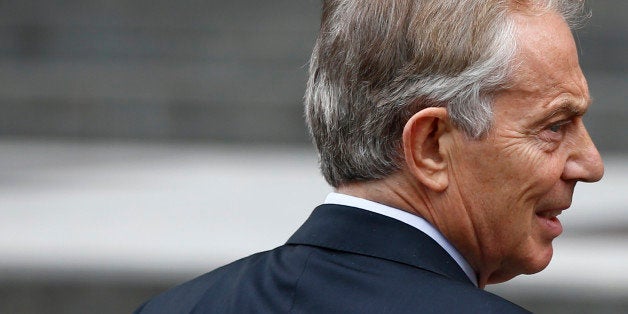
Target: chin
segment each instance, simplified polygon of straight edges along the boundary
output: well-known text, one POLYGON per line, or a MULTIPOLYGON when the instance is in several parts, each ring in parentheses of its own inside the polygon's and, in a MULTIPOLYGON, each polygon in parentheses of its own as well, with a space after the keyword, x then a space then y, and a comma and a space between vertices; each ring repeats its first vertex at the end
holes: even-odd
POLYGON ((549 264, 552 258, 553 254, 553 249, 550 243, 549 247, 542 250, 537 250, 535 254, 531 256, 525 264, 525 271, 521 273, 529 275, 537 273, 545 269, 549 264))
POLYGON ((487 284, 496 284, 505 282, 521 274, 529 275, 537 273, 545 269, 549 264, 553 254, 553 250, 550 243, 549 248, 546 247, 542 249, 533 250, 532 253, 525 258, 520 258, 515 261, 511 261, 509 267, 504 267, 500 270, 493 273, 489 278, 487 284))

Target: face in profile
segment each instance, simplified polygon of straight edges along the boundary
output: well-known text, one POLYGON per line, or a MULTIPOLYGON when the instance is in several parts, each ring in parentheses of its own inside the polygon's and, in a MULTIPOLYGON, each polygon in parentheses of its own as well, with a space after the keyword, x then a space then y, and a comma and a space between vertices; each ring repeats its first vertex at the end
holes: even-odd
POLYGON ((470 262, 488 283, 502 282, 522 273, 534 273, 546 268, 552 256, 552 240, 561 234, 562 228, 558 216, 570 206, 576 181, 592 182, 599 180, 603 173, 602 161, 584 126, 582 118, 591 103, 586 81, 579 67, 575 43, 568 27, 559 15, 549 14, 539 15, 517 15, 518 64, 511 87, 497 95, 493 106, 494 116, 493 125, 488 135, 480 140, 470 140, 457 130, 454 135, 455 147, 450 161, 452 172, 450 179, 455 187, 450 191, 460 203, 459 225, 454 238, 459 250, 471 257, 470 262))

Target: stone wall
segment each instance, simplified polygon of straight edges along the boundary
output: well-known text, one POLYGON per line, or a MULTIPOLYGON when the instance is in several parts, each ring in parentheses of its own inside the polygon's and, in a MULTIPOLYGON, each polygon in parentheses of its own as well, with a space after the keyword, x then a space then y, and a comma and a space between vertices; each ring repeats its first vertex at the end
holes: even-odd
POLYGON ((207 139, 244 141, 305 142, 307 138, 302 119, 301 99, 305 84, 307 59, 314 39, 320 9, 318 1, 113 1, 16 1, 0 3, 0 134, 16 135, 88 137, 207 139))
MULTIPOLYGON (((121 0, 99 1, 0 1, 0 135, 88 138, 200 139, 204 140, 306 143, 307 137, 302 117, 302 95, 305 84, 307 59, 317 31, 320 8, 320 0, 226 1, 129 1, 121 0)), ((620 0, 591 1, 594 14, 589 24, 578 33, 583 65, 596 101, 588 119, 592 135, 602 150, 623 150, 628 146, 625 128, 628 112, 624 103, 628 96, 626 81, 627 23, 622 14, 628 11, 628 2, 620 0)))

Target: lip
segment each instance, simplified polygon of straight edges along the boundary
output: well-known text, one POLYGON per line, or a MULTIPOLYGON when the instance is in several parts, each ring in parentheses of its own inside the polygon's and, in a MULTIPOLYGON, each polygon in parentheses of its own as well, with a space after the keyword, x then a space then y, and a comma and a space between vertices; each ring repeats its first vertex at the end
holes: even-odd
POLYGON ((553 239, 559 236, 563 232, 563 228, 561 222, 557 217, 568 207, 564 207, 565 208, 543 210, 535 213, 538 222, 544 235, 549 239, 553 239))

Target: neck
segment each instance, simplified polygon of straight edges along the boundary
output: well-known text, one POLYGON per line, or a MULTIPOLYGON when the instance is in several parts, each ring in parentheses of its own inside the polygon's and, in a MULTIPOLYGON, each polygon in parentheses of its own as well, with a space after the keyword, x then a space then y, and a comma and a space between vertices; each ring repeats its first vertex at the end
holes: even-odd
POLYGON ((344 184, 337 188, 336 192, 362 198, 402 210, 421 217, 428 221, 431 224, 438 227, 435 221, 431 203, 423 186, 416 185, 405 179, 403 173, 397 173, 383 179, 379 180, 344 184))
MULTIPOLYGON (((447 240, 454 246, 477 273, 479 269, 482 269, 477 261, 482 260, 478 257, 473 245, 468 245, 475 237, 460 232, 459 228, 453 228, 458 224, 467 224, 471 222, 461 217, 448 216, 451 211, 441 210, 455 205, 445 201, 447 192, 435 192, 426 188, 415 180, 408 179, 403 173, 397 173, 380 180, 345 184, 337 188, 336 192, 362 198, 402 210, 423 218, 443 234, 447 240), (452 221, 457 222, 452 225, 452 221)), ((481 271, 478 280, 478 286, 483 289, 489 280, 488 276, 483 276, 481 271)), ((470 230, 464 226, 463 230, 470 230)))

